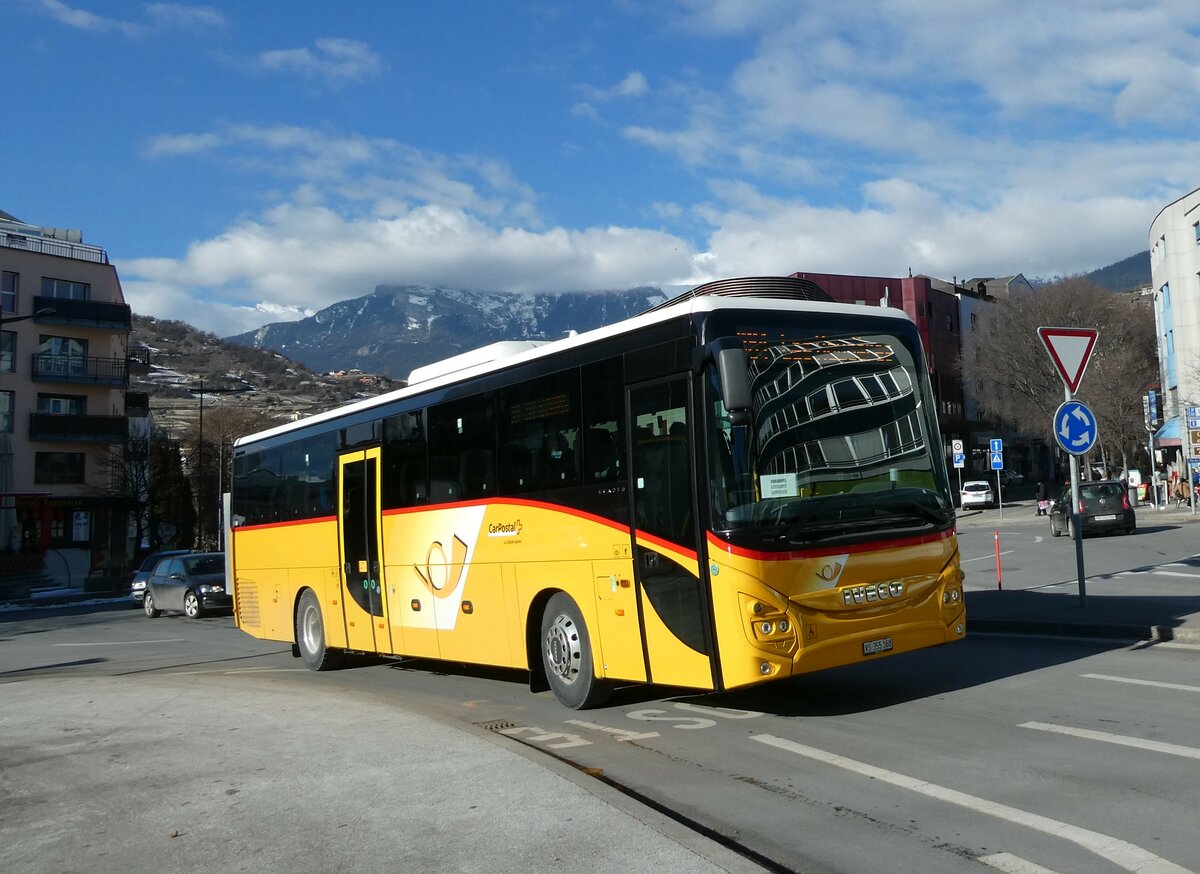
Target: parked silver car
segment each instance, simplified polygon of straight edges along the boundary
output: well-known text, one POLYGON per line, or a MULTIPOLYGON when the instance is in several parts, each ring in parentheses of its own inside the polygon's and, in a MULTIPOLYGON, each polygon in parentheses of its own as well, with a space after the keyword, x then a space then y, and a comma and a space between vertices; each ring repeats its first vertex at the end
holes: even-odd
POLYGON ((156 565, 147 582, 143 603, 146 616, 156 619, 165 610, 181 611, 190 618, 197 618, 204 610, 232 607, 232 594, 227 590, 225 575, 225 553, 199 553, 163 558, 156 565))

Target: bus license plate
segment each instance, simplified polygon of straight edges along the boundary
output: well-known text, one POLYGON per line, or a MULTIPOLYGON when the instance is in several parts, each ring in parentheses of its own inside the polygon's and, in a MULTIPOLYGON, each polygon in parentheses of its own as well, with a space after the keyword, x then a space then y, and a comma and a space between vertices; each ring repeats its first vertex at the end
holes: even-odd
POLYGON ((863 655, 870 655, 893 650, 893 641, 891 637, 886 637, 879 639, 863 642, 863 655))

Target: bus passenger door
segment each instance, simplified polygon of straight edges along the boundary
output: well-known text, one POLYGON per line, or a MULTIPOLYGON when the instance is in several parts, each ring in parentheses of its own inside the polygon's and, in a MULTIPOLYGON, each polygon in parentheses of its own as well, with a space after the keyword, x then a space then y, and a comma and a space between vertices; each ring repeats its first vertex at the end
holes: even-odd
POLYGON ((339 509, 342 591, 348 648, 370 652, 393 652, 381 580, 382 565, 380 550, 380 450, 375 448, 343 454, 339 458, 340 488, 339 509))
POLYGON ((708 614, 707 574, 701 572, 698 553, 699 536, 694 496, 692 458, 694 447, 689 418, 689 379, 679 376, 629 387, 628 398, 632 455, 630 492, 634 533, 635 572, 639 586, 639 602, 651 679, 655 683, 685 685, 698 688, 714 688, 713 651, 708 614))

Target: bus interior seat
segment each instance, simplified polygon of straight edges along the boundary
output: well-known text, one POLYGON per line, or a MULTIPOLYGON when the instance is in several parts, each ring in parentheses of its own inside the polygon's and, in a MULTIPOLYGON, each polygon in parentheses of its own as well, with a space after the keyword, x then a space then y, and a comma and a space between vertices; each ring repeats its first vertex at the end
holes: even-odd
POLYGON ((441 503, 459 500, 461 495, 460 485, 457 479, 459 471, 458 458, 450 456, 433 457, 431 467, 429 498, 432 503, 441 503))
POLYGON ((605 481, 615 479, 619 476, 619 456, 612 432, 602 428, 590 428, 586 433, 585 452, 589 481, 605 481))
POLYGON ((560 433, 545 438, 539 455, 539 478, 543 486, 551 487, 575 481, 577 475, 574 460, 574 453, 564 436, 560 433))
POLYGON ((426 466, 423 461, 415 462, 402 463, 400 470, 400 478, 402 499, 409 505, 425 503, 427 499, 426 478, 426 466))
POLYGON ((491 450, 483 449, 464 450, 461 457, 459 481, 462 487, 462 498, 468 499, 484 497, 489 497, 496 493, 493 454, 491 450))
POLYGON ((504 486, 506 491, 517 491, 528 490, 533 484, 533 455, 529 448, 520 444, 513 443, 504 445, 501 449, 501 472, 505 482, 504 486))

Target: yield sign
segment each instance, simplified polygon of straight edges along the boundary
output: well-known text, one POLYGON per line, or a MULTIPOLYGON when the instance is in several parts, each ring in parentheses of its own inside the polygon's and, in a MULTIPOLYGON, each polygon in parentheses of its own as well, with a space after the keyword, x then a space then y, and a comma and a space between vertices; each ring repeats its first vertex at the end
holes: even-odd
POLYGON ((1062 327, 1038 327, 1038 333, 1069 392, 1075 393, 1079 385, 1098 336, 1098 330, 1062 327))

